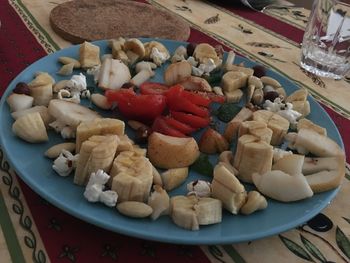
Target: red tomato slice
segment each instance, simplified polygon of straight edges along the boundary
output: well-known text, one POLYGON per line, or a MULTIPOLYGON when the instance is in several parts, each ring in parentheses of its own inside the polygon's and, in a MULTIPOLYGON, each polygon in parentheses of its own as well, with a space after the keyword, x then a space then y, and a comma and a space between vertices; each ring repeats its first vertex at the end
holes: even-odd
POLYGON ((152 130, 156 132, 175 137, 187 137, 185 134, 178 130, 168 125, 163 116, 158 116, 154 121, 152 126, 152 130))
POLYGON ((209 98, 198 93, 193 92, 184 90, 183 95, 186 99, 190 100, 191 102, 199 106, 203 106, 208 108, 211 102, 211 100, 209 98))
POLYGON ((191 114, 182 112, 172 111, 171 112, 171 116, 175 119, 192 127, 197 128, 202 128, 207 127, 210 123, 210 118, 205 118, 201 117, 191 114))
POLYGON ((203 117, 209 117, 210 115, 209 110, 206 108, 200 107, 193 103, 189 100, 185 98, 180 94, 172 93, 168 93, 166 94, 167 100, 167 104, 170 110, 175 111, 181 111, 191 113, 198 116, 203 117))
POLYGON ((112 90, 110 89, 105 91, 105 96, 106 96, 109 103, 118 102, 121 100, 128 100, 131 98, 136 96, 136 94, 132 88, 128 89, 124 89, 112 90))
POLYGON ((166 106, 166 100, 165 96, 161 95, 137 95, 133 90, 125 89, 121 89, 117 91, 113 91, 109 90, 105 92, 108 102, 117 102, 120 113, 128 119, 139 120, 146 123, 152 122, 156 117, 162 114, 166 106))
POLYGON ((170 116, 166 116, 164 119, 167 124, 172 127, 176 129, 185 134, 190 134, 197 130, 191 126, 181 122, 177 120, 170 116))
POLYGON ((153 82, 144 82, 146 83, 142 83, 139 88, 140 88, 140 93, 146 95, 163 94, 169 90, 169 87, 166 85, 161 83, 153 82))

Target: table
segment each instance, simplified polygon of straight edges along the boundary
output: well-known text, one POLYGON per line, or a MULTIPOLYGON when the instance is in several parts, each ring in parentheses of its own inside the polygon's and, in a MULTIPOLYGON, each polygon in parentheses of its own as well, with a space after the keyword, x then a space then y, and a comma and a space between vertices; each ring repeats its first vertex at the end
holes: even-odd
MULTIPOLYGON (((167 244, 127 237, 98 228, 76 219, 51 205, 27 187, 9 166, 0 147, 0 256, 1 262, 163 262, 315 262, 350 262, 350 212, 347 198, 350 192, 349 165, 340 191, 334 201, 311 222, 284 233, 260 240, 230 245, 190 246, 167 244)), ((271 8, 262 13, 252 11, 240 5, 234 5, 221 1, 218 5, 213 2, 193 0, 149 0, 148 3, 176 14, 188 21, 191 26, 190 42, 207 42, 211 44, 223 44, 226 50, 232 48, 239 53, 272 68, 294 80, 298 85, 306 87, 315 98, 321 102, 336 124, 342 136, 346 148, 347 160, 349 160, 350 104, 349 79, 335 81, 316 77, 301 70, 298 65, 299 55, 299 48, 309 11, 303 8, 291 7, 281 9, 271 8)), ((47 1, 41 0, 0 0, 0 19, 2 23, 0 30, 0 96, 11 80, 22 70, 40 57, 70 45, 54 33, 49 25, 48 16, 51 9, 64 0, 47 1)))

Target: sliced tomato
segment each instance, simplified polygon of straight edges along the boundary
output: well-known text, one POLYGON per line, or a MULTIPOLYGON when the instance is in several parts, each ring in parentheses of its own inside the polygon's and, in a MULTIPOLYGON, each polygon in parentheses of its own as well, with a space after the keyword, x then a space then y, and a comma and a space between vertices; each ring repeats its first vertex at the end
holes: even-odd
POLYGON ((197 128, 202 128, 207 127, 210 123, 210 118, 205 118, 201 117, 191 114, 182 112, 172 111, 171 112, 171 116, 175 119, 192 127, 197 128))
POLYGON ((190 134, 197 130, 196 128, 191 127, 191 126, 181 122, 177 120, 170 116, 166 116, 164 119, 167 124, 172 127, 176 129, 185 134, 190 134))
POLYGON ((169 87, 166 85, 161 83, 153 82, 145 82, 141 84, 139 88, 140 88, 140 93, 146 95, 163 94, 169 90, 169 87))
POLYGON ((184 90, 183 96, 187 99, 189 100, 195 104, 199 106, 208 107, 210 106, 211 100, 209 98, 198 93, 193 92, 184 90))
POLYGON ((225 103, 225 96, 221 95, 219 95, 212 93, 207 93, 207 95, 211 102, 212 102, 221 103, 219 104, 225 103))
POLYGON ((137 95, 134 91, 127 89, 121 89, 117 91, 108 91, 105 93, 108 101, 111 102, 117 102, 120 113, 128 119, 139 120, 143 122, 148 123, 152 122, 156 117, 162 114, 166 106, 166 100, 165 96, 161 95, 137 95))
POLYGON ((121 100, 128 100, 131 98, 136 96, 136 94, 132 88, 128 89, 124 89, 114 90, 110 89, 105 91, 105 95, 109 103, 117 102, 121 100))
POLYGON ((185 98, 180 94, 172 93, 168 93, 166 94, 167 100, 167 104, 170 110, 175 111, 179 111, 191 113, 198 116, 205 117, 209 117, 210 115, 209 110, 206 108, 198 106, 190 101, 189 99, 185 98))
POLYGON ((158 116, 154 121, 152 126, 152 130, 163 134, 175 137, 187 137, 185 134, 169 125, 167 123, 164 116, 158 116))

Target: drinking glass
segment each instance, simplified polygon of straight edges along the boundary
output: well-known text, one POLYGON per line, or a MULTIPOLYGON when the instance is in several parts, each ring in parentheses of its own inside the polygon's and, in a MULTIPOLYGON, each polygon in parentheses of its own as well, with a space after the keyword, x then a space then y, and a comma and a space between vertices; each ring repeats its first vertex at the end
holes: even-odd
POLYGON ((323 77, 327 77, 335 79, 340 79, 349 72, 350 68, 350 6, 335 0, 314 0, 311 12, 302 42, 301 67, 310 72, 323 77))

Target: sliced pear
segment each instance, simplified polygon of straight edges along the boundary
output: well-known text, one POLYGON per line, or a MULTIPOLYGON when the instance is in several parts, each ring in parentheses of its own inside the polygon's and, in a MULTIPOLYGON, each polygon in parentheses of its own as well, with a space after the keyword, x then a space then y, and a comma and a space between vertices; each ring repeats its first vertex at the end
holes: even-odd
POLYGON ((255 173, 252 177, 254 183, 258 190, 263 194, 273 199, 283 202, 291 202, 301 200, 313 196, 313 192, 308 183, 306 179, 302 174, 296 175, 290 175, 279 170, 274 170, 261 174, 255 173))

